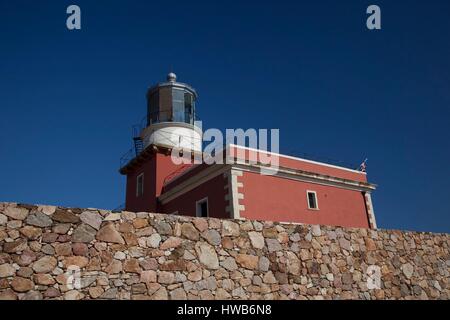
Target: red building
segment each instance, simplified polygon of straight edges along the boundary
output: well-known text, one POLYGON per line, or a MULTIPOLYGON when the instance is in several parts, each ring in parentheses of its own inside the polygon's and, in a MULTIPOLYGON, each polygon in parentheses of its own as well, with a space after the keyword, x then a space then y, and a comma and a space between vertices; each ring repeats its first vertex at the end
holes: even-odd
POLYGON ((370 193, 375 190, 375 185, 368 183, 366 173, 334 165, 264 151, 231 144, 226 146, 220 156, 224 160, 222 164, 175 164, 171 155, 174 148, 192 151, 193 154, 203 156, 201 143, 202 131, 195 124, 195 102, 198 94, 189 85, 177 82, 175 74, 169 74, 168 81, 150 88, 147 94, 148 108, 146 125, 135 138, 136 146, 135 156, 124 164, 119 172, 127 176, 125 209, 129 211, 149 211, 192 216, 205 216, 221 218, 247 219, 369 228, 377 228, 370 193), (276 157, 278 165, 269 175, 261 173, 268 167, 256 159, 264 156, 276 157))

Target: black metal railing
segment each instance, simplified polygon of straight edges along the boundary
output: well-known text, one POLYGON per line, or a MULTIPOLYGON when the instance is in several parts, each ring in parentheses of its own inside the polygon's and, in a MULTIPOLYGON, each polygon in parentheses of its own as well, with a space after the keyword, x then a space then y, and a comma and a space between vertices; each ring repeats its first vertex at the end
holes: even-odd
POLYGON ((160 111, 158 112, 154 112, 149 114, 146 118, 147 120, 146 125, 149 125, 157 123, 166 122, 178 122, 190 124, 194 125, 194 121, 199 120, 199 119, 196 113, 185 112, 181 112, 178 116, 174 112, 170 111, 160 111))
POLYGON ((124 166, 130 161, 140 154, 140 152, 143 151, 143 144, 140 135, 143 129, 152 124, 164 122, 181 122, 190 124, 194 125, 194 121, 200 120, 196 113, 191 117, 191 114, 185 112, 185 118, 190 119, 190 121, 177 121, 177 118, 173 116, 173 112, 165 111, 160 112, 150 113, 149 115, 142 117, 140 121, 132 126, 132 133, 133 147, 121 156, 120 161, 120 169, 124 166))
POLYGON ((135 157, 135 153, 133 149, 134 148, 131 148, 125 153, 121 156, 120 161, 120 167, 118 168, 122 168, 130 161, 135 157))

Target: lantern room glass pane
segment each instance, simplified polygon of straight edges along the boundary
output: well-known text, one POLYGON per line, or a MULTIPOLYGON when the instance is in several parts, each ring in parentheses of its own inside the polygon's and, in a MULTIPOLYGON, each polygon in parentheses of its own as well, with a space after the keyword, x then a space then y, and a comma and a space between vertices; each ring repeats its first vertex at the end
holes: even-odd
POLYGON ((184 104, 185 118, 185 122, 188 123, 193 124, 194 122, 194 102, 193 95, 189 93, 185 93, 184 95, 184 99, 185 103, 184 104))
POLYGON ((161 88, 159 91, 159 121, 157 122, 164 122, 173 121, 172 108, 172 92, 171 88, 161 88))
POLYGON ((177 89, 173 89, 172 93, 173 109, 173 121, 178 122, 184 122, 185 120, 184 105, 184 91, 182 90, 177 89))
POLYGON ((148 117, 147 122, 148 120, 148 125, 159 121, 158 112, 159 114, 159 93, 160 92, 156 91, 149 97, 148 112, 148 117))

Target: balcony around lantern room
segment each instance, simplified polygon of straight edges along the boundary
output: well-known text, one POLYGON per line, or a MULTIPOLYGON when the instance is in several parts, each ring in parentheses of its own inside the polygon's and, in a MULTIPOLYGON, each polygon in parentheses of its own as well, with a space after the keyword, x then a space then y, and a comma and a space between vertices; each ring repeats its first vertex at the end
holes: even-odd
POLYGON ((140 122, 132 126, 132 133, 133 147, 121 156, 120 161, 120 168, 124 167, 127 163, 136 157, 142 150, 138 147, 139 145, 140 136, 143 130, 149 126, 155 124, 175 122, 181 123, 185 123, 194 126, 195 122, 200 120, 197 114, 192 114, 185 112, 182 117, 180 113, 174 114, 171 112, 156 112, 149 115, 145 116, 141 118, 140 122))

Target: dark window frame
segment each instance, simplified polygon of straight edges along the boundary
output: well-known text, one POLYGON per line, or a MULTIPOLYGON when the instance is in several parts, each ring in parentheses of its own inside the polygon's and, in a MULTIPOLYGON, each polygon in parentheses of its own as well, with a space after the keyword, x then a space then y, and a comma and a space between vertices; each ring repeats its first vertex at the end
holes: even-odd
POLYGON ((136 178, 136 197, 140 197, 144 195, 144 173, 140 173, 136 178))
POLYGON ((307 195, 307 201, 308 209, 311 210, 319 210, 317 192, 315 191, 309 190, 308 189, 306 193, 307 195))
POLYGON ((196 201, 196 216, 205 218, 209 217, 209 204, 208 197, 203 198, 203 199, 196 201), (203 209, 204 209, 203 205, 206 205, 206 215, 204 215, 204 213, 203 209))

